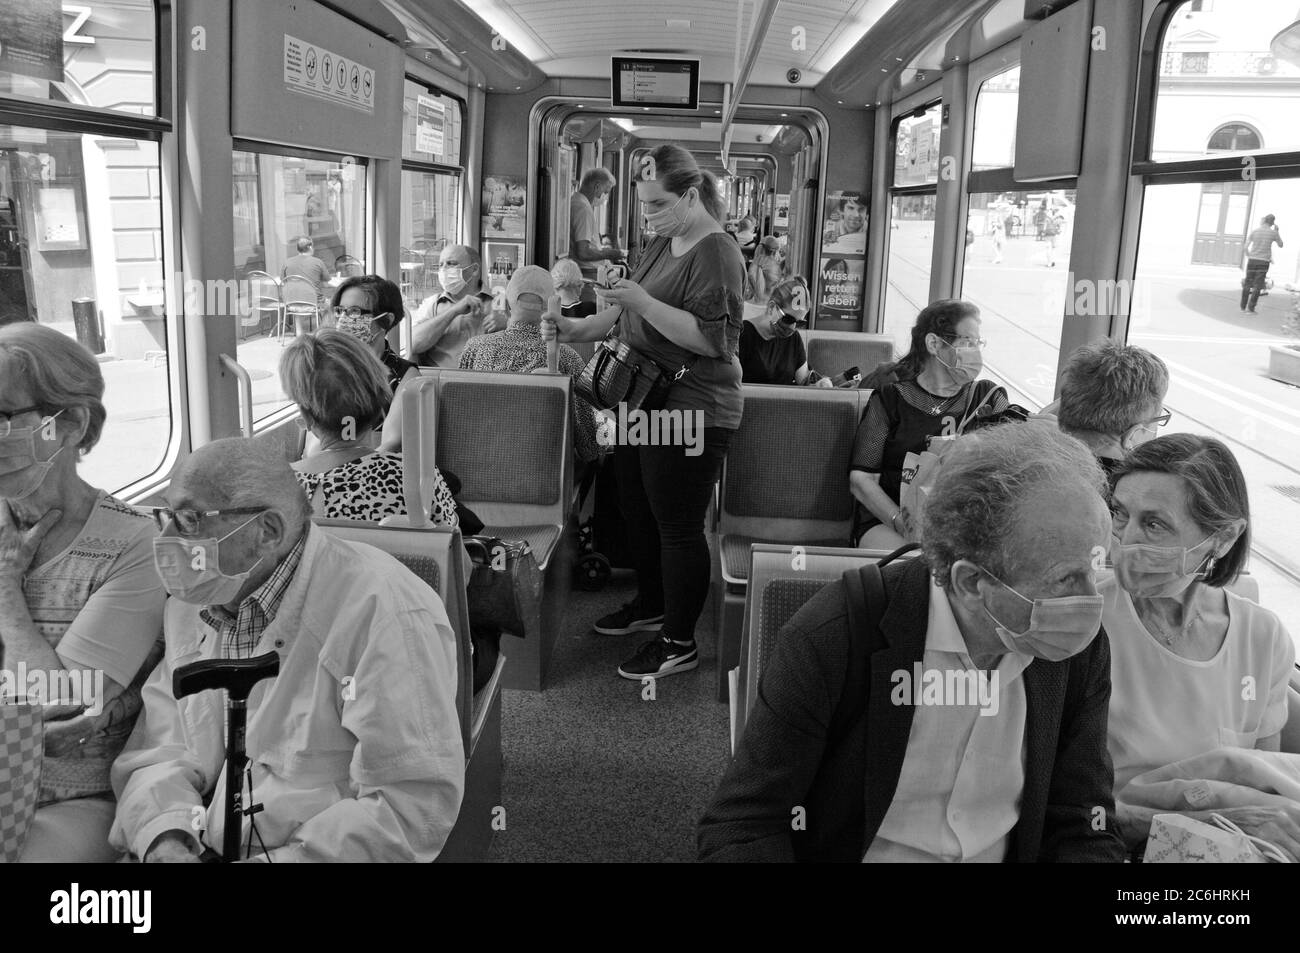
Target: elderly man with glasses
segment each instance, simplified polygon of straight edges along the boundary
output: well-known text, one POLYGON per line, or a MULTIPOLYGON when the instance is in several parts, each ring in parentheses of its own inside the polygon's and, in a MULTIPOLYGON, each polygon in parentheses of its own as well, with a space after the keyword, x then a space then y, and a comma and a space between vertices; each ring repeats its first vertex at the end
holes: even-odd
POLYGON ((1087 444, 1109 476, 1126 455, 1138 446, 1157 436, 1159 429, 1169 423, 1171 415, 1162 405, 1169 389, 1169 375, 1165 364, 1157 355, 1142 348, 1106 340, 1080 347, 1071 354, 1061 373, 1060 399, 1055 409, 1060 429, 1087 444))
POLYGON ((392 557, 373 548, 337 539, 312 526, 308 501, 281 455, 248 439, 226 439, 203 446, 188 459, 166 493, 169 506, 155 512, 163 534, 154 542, 155 563, 171 599, 164 616, 165 656, 144 687, 145 709, 130 741, 112 770, 119 805, 110 842, 147 862, 191 862, 223 839, 225 741, 221 692, 203 692, 180 699, 173 696, 172 673, 188 663, 210 659, 244 659, 275 651, 280 657, 279 677, 259 684, 249 697, 247 744, 250 771, 239 780, 247 803, 262 809, 245 820, 240 842, 256 849, 254 859, 273 861, 430 861, 438 855, 456 819, 464 787, 464 753, 455 699, 457 674, 455 637, 439 596, 392 557))

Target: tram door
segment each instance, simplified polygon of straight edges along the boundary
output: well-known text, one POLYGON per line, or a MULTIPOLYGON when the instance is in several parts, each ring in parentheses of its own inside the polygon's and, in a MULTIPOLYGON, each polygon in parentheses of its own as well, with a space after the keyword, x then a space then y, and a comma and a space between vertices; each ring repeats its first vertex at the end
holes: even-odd
POLYGON ((19 189, 23 179, 20 169, 21 158, 15 150, 0 150, 0 325, 23 320, 37 321, 34 292, 31 286, 32 271, 28 257, 28 243, 23 223, 22 206, 19 189))

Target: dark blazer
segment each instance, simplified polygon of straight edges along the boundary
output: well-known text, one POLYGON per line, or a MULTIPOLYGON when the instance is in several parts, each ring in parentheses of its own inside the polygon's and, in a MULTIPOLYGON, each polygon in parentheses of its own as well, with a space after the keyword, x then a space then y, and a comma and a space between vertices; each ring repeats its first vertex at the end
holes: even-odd
MULTIPOLYGON (((868 656, 860 671, 848 671, 850 656, 844 582, 831 583, 799 610, 782 631, 762 676, 758 696, 735 756, 697 831, 700 859, 714 861, 860 861, 875 836, 894 797, 907 748, 914 707, 891 704, 891 673, 922 661, 928 620, 929 570, 922 558, 892 563, 882 570, 889 605, 880 624, 888 646, 868 656), (869 685, 869 703, 837 743, 828 746, 827 731, 841 698, 859 696, 869 685), (802 807, 805 829, 794 830, 796 807, 802 807)), ((1115 830, 1112 765, 1106 745, 1110 677, 1108 640, 1103 630, 1084 652, 1059 663, 1035 659, 1022 674, 1026 696, 1025 779, 1018 822, 1011 834, 1007 860, 1122 862, 1126 852, 1115 830)))

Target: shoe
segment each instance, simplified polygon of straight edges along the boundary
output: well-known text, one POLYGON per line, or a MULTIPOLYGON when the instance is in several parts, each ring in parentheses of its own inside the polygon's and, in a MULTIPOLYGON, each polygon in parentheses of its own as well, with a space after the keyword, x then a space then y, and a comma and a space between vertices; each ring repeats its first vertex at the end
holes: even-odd
POLYGON ((1252 314, 1256 314, 1258 313, 1255 308, 1250 308, 1246 310, 1248 311, 1248 313, 1252 314))
POLYGON ((605 635, 624 635, 639 631, 656 632, 662 628, 664 617, 662 612, 652 615, 644 613, 635 602, 624 605, 620 610, 600 618, 593 626, 595 632, 605 635))
POLYGON ((694 640, 688 645, 681 645, 661 638, 657 638, 642 644, 635 655, 619 667, 618 674, 625 678, 639 681, 645 678, 655 678, 692 670, 698 666, 698 652, 694 640))

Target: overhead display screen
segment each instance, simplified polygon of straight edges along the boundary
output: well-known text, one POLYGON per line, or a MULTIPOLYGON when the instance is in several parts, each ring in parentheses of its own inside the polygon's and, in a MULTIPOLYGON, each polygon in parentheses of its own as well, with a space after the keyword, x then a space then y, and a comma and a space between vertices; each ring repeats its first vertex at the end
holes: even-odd
POLYGON ((698 105, 699 77, 699 60, 690 60, 614 57, 612 61, 612 102, 615 107, 647 107, 696 109, 698 105))

